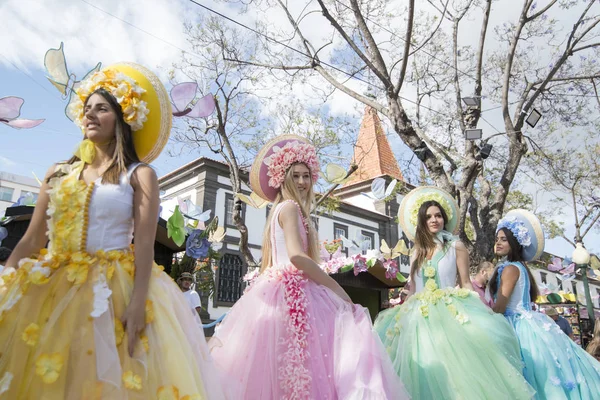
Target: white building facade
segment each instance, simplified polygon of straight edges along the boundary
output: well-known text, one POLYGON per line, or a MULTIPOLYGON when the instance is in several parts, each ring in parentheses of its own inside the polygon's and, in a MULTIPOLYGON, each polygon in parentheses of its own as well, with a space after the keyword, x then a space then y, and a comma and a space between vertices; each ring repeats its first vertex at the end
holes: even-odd
POLYGON ((6 172, 0 172, 0 215, 4 215, 4 211, 14 203, 21 197, 31 194, 36 201, 39 193, 40 187, 36 179, 31 178, 6 172))

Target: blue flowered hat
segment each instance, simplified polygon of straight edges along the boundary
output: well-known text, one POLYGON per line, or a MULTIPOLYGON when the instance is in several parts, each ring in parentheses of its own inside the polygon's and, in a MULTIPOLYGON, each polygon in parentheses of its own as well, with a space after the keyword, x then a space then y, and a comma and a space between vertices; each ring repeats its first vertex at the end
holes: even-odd
POLYGON ((500 220, 496 229, 496 233, 503 228, 510 230, 523 249, 522 254, 525 261, 532 261, 538 259, 541 255, 544 249, 545 241, 543 230, 539 220, 532 212, 522 209, 516 209, 508 212, 505 217, 500 220))

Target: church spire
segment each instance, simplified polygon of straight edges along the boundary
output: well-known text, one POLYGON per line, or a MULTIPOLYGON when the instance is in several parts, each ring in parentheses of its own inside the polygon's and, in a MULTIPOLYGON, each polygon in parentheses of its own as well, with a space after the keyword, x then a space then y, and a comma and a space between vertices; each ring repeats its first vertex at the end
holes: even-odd
POLYGON ((403 180, 402 174, 383 129, 381 121, 375 109, 369 106, 366 106, 358 137, 354 149, 354 155, 353 162, 358 165, 358 169, 350 178, 346 185, 348 185, 386 175, 401 181, 403 180))

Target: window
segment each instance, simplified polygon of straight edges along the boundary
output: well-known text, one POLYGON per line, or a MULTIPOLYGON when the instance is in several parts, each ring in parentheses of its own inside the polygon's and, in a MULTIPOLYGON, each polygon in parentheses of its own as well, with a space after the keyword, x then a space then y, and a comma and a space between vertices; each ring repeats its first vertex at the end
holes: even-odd
POLYGON ((547 273, 543 272, 540 272, 540 275, 541 281, 544 285, 545 284, 547 283, 547 273))
POLYGON ((5 187, 0 187, 0 201, 4 201, 11 202, 14 190, 13 188, 5 187))
MULTIPOLYGON (((348 227, 340 224, 334 223, 334 239, 339 239, 341 236, 348 237, 348 227)), ((347 257, 348 255, 348 248, 346 248, 342 243, 342 251, 347 257)))
MULTIPOLYGON (((234 222, 233 217, 235 203, 233 195, 228 193, 226 194, 225 209, 225 223, 226 227, 230 227, 236 229, 237 229, 234 222)), ((245 204, 240 202, 242 205, 241 216, 244 221, 245 218, 245 204)))
POLYGON ((362 239, 363 241, 361 250, 363 255, 366 254, 367 250, 373 249, 374 244, 375 240, 374 233, 366 231, 361 231, 362 239))
POLYGON ((220 305, 231 305, 241 297, 242 293, 242 284, 243 262, 240 256, 235 254, 224 254, 219 263, 216 299, 218 303, 226 303, 220 305))

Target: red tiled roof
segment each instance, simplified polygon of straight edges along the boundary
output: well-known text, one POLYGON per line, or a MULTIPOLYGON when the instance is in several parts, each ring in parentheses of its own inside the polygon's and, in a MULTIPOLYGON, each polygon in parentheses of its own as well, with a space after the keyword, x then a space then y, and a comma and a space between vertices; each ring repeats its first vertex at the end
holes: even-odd
POLYGON ((376 110, 369 106, 366 106, 358 137, 354 149, 354 155, 353 162, 357 164, 358 168, 346 184, 347 185, 385 175, 390 176, 399 180, 403 180, 402 174, 383 129, 381 122, 376 110))

